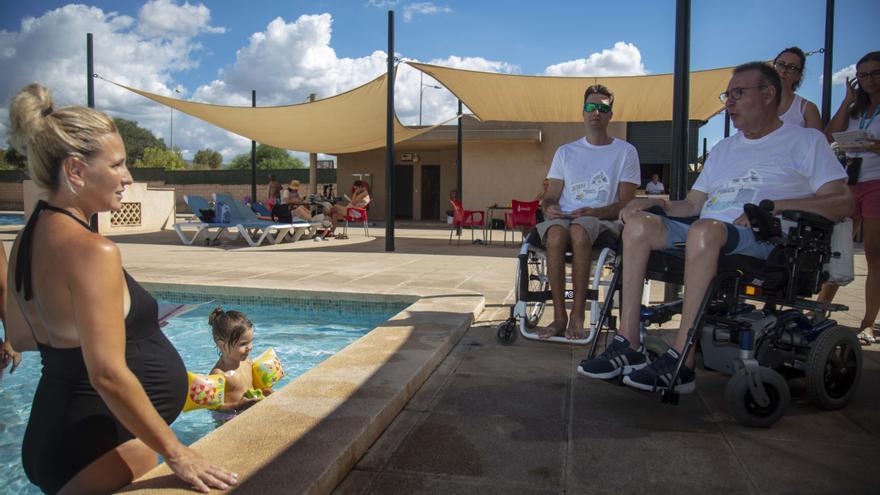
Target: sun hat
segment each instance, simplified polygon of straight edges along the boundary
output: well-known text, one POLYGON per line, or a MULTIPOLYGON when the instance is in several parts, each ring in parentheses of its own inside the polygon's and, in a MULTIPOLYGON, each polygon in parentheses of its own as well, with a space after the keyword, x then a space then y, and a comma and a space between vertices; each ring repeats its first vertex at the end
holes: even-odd
POLYGON ((300 186, 300 181, 295 179, 289 183, 288 188, 293 189, 298 189, 300 186))

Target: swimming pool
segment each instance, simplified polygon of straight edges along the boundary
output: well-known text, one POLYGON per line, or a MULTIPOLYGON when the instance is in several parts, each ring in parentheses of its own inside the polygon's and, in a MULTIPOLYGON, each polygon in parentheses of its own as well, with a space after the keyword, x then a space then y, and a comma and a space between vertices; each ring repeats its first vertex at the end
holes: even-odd
MULTIPOLYGON (((370 303, 343 301, 296 300, 280 298, 210 296, 227 310, 233 309, 244 312, 255 325, 255 341, 252 359, 269 347, 275 348, 287 374, 275 388, 279 388, 356 340, 403 309, 408 304, 396 303, 370 303), (265 304, 253 304, 257 298, 265 304)), ((40 375, 39 354, 27 353, 20 368, 12 375, 4 373, 0 389, 0 472, 7 481, 0 492, 38 494, 39 490, 28 482, 21 466, 21 444, 30 411, 33 394, 40 375)), ((183 358, 188 370, 201 373, 210 372, 218 357, 206 318, 217 304, 208 304, 192 312, 171 320, 164 330, 183 358)), ((203 409, 181 414, 171 427, 187 446, 213 430, 217 425, 209 411, 203 409)), ((201 302, 207 298, 179 292, 155 291, 154 296, 165 302, 201 302)))
POLYGON ((5 213, 0 215, 0 226, 9 225, 24 225, 24 218, 23 214, 11 214, 5 213))

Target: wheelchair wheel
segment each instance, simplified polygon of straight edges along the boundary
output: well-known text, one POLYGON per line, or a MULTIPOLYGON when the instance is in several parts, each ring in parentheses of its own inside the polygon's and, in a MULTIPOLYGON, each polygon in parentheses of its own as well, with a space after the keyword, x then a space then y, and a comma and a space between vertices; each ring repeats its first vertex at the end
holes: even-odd
POLYGON ((782 417, 790 401, 790 393, 788 385, 780 374, 770 368, 760 367, 759 374, 769 399, 769 404, 762 406, 757 403, 750 392, 746 370, 741 369, 729 379, 725 393, 725 397, 729 410, 737 422, 746 426, 755 427, 768 427, 774 424, 782 417))
MULTIPOLYGON (((546 271, 546 264, 545 259, 538 257, 530 256, 527 264, 528 288, 528 292, 542 292, 548 289, 549 284, 546 271)), ((543 314, 545 306, 545 301, 537 302, 526 302, 526 313, 524 319, 525 324, 527 328, 532 329, 537 326, 543 314)), ((523 300, 524 295, 520 293, 520 277, 524 275, 517 268, 515 284, 517 301, 523 300)))
POLYGON ((826 330, 819 335, 812 344, 808 355, 805 373, 806 387, 811 400, 819 406, 829 410, 840 409, 848 403, 855 392, 861 376, 862 360, 860 344, 855 334, 851 330, 838 326, 826 330))
POLYGON ((515 317, 507 320, 498 327, 497 333, 497 337, 500 342, 505 345, 511 345, 516 339, 518 335, 515 317))

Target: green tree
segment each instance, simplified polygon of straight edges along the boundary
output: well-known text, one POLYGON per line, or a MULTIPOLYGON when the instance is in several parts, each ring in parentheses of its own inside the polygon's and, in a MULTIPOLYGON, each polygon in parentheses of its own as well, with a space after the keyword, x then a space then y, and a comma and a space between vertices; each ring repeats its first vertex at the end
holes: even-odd
MULTIPOLYGON (((307 167, 301 159, 290 156, 286 150, 263 144, 258 144, 256 151, 256 160, 258 169, 279 169, 302 168, 307 167)), ((251 160, 250 153, 245 153, 235 156, 230 165, 230 169, 250 169, 251 165, 251 160)))
POLYGON ((140 127, 137 122, 120 118, 113 118, 125 146, 127 155, 127 161, 132 164, 143 161, 146 148, 158 148, 167 149, 164 141, 156 137, 152 132, 147 129, 140 127))
POLYGON ((217 169, 221 167, 223 160, 222 155, 218 152, 209 148, 197 151, 193 159, 193 165, 199 168, 217 169))
POLYGON ((14 147, 8 145, 7 149, 0 149, 0 169, 12 170, 13 169, 23 169, 27 167, 27 158, 16 151, 14 147))
POLYGON ((186 163, 183 159, 179 149, 170 150, 164 147, 148 147, 144 149, 144 154, 141 166, 147 168, 163 168, 167 170, 181 170, 186 169, 186 163))

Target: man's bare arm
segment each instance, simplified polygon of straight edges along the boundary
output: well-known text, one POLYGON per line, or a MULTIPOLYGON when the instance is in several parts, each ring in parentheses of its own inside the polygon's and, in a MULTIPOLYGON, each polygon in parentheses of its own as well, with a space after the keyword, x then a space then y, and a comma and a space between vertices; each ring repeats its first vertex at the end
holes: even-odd
POLYGON ((781 200, 775 201, 775 214, 785 210, 800 210, 815 213, 835 221, 839 221, 852 214, 854 203, 852 195, 844 180, 844 179, 829 182, 820 187, 814 196, 799 199, 781 200))

